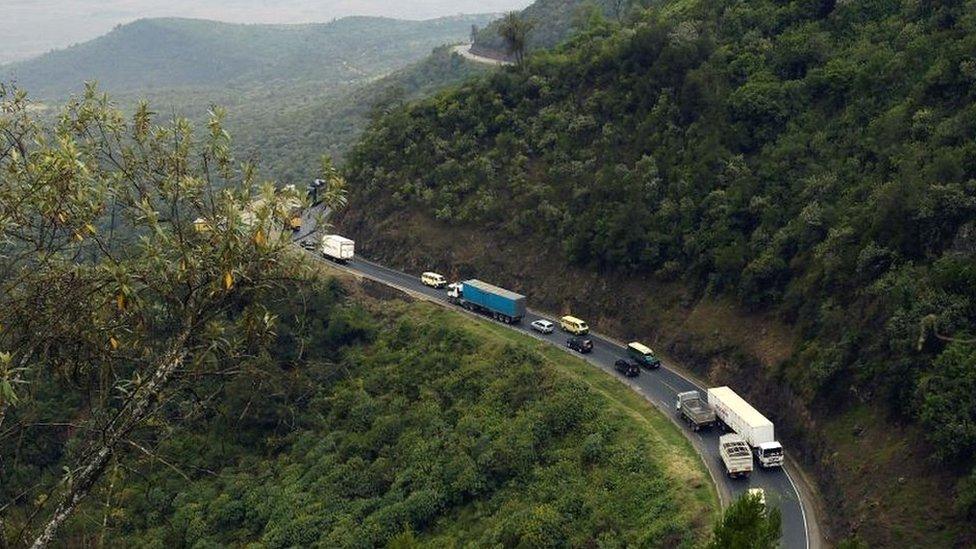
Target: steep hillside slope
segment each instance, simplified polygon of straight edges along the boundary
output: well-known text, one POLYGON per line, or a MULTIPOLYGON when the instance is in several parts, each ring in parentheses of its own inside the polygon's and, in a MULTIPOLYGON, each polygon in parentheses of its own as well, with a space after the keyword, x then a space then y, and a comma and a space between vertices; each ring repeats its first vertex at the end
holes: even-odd
MULTIPOLYGON (((180 427, 142 441, 153 454, 124 451, 109 477, 84 504, 60 540, 64 546, 148 547, 232 546, 309 547, 455 546, 592 546, 598 543, 619 546, 689 547, 701 543, 719 512, 716 493, 694 449, 673 424, 622 383, 549 345, 426 303, 406 303, 403 295, 372 284, 309 279, 275 299, 276 338, 270 352, 236 361, 240 376, 222 386, 216 379, 198 386, 209 395, 198 409, 166 412, 180 427)), ((37 379, 40 397, 8 421, 26 415, 51 425, 18 444, 17 437, 0 437, 0 454, 19 456, 0 467, 0 497, 18 503, 4 515, 9 533, 29 520, 31 494, 45 492, 72 442, 71 429, 56 420, 84 400, 84 391, 56 379, 37 379)))
POLYGON ((831 516, 836 531, 882 545, 971 543, 976 533, 966 516, 976 512, 976 392, 976 354, 972 326, 976 324, 976 121, 976 4, 970 0, 934 4, 737 1, 726 0, 646 13, 626 29, 607 24, 590 29, 556 52, 534 56, 524 71, 507 70, 388 114, 368 131, 347 166, 356 196, 343 224, 368 252, 399 263, 468 275, 476 270, 530 295, 554 312, 578 311, 607 331, 623 336, 647 332, 716 382, 727 382, 747 393, 779 422, 793 451, 820 473, 821 487, 841 508, 831 516))
POLYGON ((0 68, 0 74, 12 79, 36 96, 58 98, 78 89, 86 80, 97 80, 103 88, 113 92, 154 92, 160 89, 193 89, 221 87, 279 89, 284 86, 325 84, 330 87, 346 82, 358 82, 381 75, 419 59, 434 47, 462 39, 470 33, 471 25, 484 24, 492 18, 488 15, 450 17, 426 21, 407 21, 369 17, 349 17, 326 24, 288 25, 245 25, 186 19, 147 19, 120 26, 105 36, 67 49, 51 52, 40 57, 0 68))

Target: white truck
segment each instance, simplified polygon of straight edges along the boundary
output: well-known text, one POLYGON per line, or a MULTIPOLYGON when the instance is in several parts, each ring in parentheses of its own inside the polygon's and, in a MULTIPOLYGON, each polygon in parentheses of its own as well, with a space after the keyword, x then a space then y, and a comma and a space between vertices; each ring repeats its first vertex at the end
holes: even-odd
POLYGON ((722 435, 719 439, 719 451, 720 457, 730 478, 744 477, 748 477, 753 470, 753 463, 752 454, 749 446, 742 437, 733 433, 722 435))
POLYGON ((782 466, 784 461, 784 452, 781 444, 775 440, 773 423, 755 409, 727 386, 707 389, 707 397, 708 403, 715 412, 717 418, 749 444, 762 467, 771 467, 782 466))
POLYGON ((343 263, 354 257, 354 241, 336 234, 324 235, 321 242, 321 253, 327 258, 338 262, 343 263))

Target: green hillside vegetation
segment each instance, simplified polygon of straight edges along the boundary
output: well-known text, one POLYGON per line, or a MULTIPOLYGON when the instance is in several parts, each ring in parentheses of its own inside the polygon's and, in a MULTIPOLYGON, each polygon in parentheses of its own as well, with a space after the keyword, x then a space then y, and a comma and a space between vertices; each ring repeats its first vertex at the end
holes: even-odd
POLYGON ((417 22, 365 17, 348 18, 321 25, 238 25, 182 19, 149 19, 122 26, 102 38, 10 67, 0 67, 0 75, 18 75, 15 83, 43 104, 60 104, 60 97, 82 86, 86 79, 98 78, 100 89, 108 91, 123 110, 133 110, 146 99, 163 115, 174 113, 199 123, 206 120, 210 106, 217 103, 227 110, 227 127, 234 135, 237 156, 257 160, 261 174, 285 184, 306 184, 313 176, 320 157, 326 153, 339 161, 357 139, 375 109, 421 96, 484 71, 486 66, 462 60, 442 45, 465 40, 472 24, 485 24, 492 15, 472 15, 417 22), (213 52, 208 56, 199 56, 200 51, 213 52))
MULTIPOLYGON (((284 25, 246 25, 187 19, 145 19, 121 26, 97 39, 22 62, 0 67, 0 72, 36 97, 59 99, 71 92, 79 92, 84 81, 97 80, 101 88, 116 95, 128 92, 143 94, 164 90, 197 91, 215 89, 232 97, 246 90, 271 98, 275 92, 289 97, 316 92, 319 87, 336 88, 343 84, 367 81, 421 59, 435 46, 464 39, 473 24, 485 24, 492 16, 474 15, 449 17, 426 21, 408 21, 371 17, 349 17, 325 24, 284 25)), ((200 108, 224 98, 223 93, 216 97, 204 97, 200 108)))
MULTIPOLYGON (((183 418, 178 427, 143 442, 158 459, 148 459, 132 447, 138 468, 116 466, 66 531, 66 545, 143 546, 304 546, 355 547, 405 543, 437 547, 448 545, 587 545, 690 546, 705 540, 717 508, 715 493, 695 452, 673 424, 620 383, 556 349, 427 304, 346 297, 347 290, 334 281, 310 284, 305 292, 274 297, 277 338, 268 351, 238 364, 240 375, 224 385, 218 379, 198 386, 199 395, 209 395, 196 410, 170 409, 167 416, 183 418)), ((25 443, 0 438, 3 455, 18 456, 5 466, 1 491, 5 502, 59 468, 64 430, 50 427, 25 443)), ((83 398, 70 387, 53 380, 37 408, 17 411, 42 424, 83 398)))
MULTIPOLYGON (((532 32, 528 35, 527 47, 529 51, 552 48, 567 40, 580 29, 586 27, 591 17, 602 17, 617 21, 628 21, 635 13, 652 6, 661 6, 665 9, 674 9, 688 3, 683 0, 672 0, 666 3, 659 0, 538 0, 518 13, 519 18, 528 21, 532 26, 532 32)), ((498 18, 477 32, 472 48, 474 52, 493 57, 508 57, 507 45, 499 33, 502 20, 498 18)))
POLYGON ((340 161, 358 139, 372 118, 411 99, 428 96, 435 91, 461 82, 486 70, 487 66, 464 60, 445 46, 437 48, 426 58, 373 82, 343 89, 327 96, 320 95, 276 108, 270 101, 241 105, 231 111, 240 114, 228 123, 237 139, 239 154, 261 158, 260 171, 281 182, 301 184, 308 182, 318 159, 324 153, 340 161))
MULTIPOLYGON (((558 252, 564 265, 640 281, 681 284, 695 295, 733 299, 743 311, 774 315, 798 334, 794 352, 767 372, 816 418, 831 418, 853 405, 867 404, 896 423, 924 426, 933 470, 963 477, 976 466, 976 339, 976 57, 976 4, 972 0, 936 3, 789 1, 753 0, 688 3, 668 13, 645 11, 625 26, 598 21, 561 48, 530 57, 525 68, 498 72, 391 113, 372 126, 348 161, 348 175, 356 192, 350 214, 374 221, 416 211, 437 223, 492 235, 494 248, 521 245, 558 252), (367 203, 369 213, 352 214, 367 203)), ((907 526, 963 541, 974 534, 965 515, 975 512, 970 481, 961 485, 954 531, 921 520, 907 526)), ((453 249, 437 260, 462 261, 467 251, 453 249)), ((587 311, 586 292, 578 292, 570 306, 587 311)), ((870 535, 898 536, 881 526, 870 535)))

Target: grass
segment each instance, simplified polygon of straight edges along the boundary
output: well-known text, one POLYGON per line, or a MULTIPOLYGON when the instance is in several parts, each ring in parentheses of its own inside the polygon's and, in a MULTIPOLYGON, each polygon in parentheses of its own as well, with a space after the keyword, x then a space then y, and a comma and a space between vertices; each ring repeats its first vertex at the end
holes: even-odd
POLYGON ((669 481, 680 488, 681 510, 704 538, 710 526, 721 515, 718 495, 705 466, 690 442, 673 421, 651 405, 646 399, 612 376, 601 370, 549 343, 543 342, 495 323, 473 319, 462 313, 447 310, 427 302, 418 302, 408 306, 418 318, 443 320, 462 327, 467 331, 494 345, 510 344, 525 347, 542 355, 548 364, 559 374, 586 384, 606 401, 614 415, 626 416, 630 430, 643 432, 652 443, 653 459, 658 460, 666 472, 669 481))

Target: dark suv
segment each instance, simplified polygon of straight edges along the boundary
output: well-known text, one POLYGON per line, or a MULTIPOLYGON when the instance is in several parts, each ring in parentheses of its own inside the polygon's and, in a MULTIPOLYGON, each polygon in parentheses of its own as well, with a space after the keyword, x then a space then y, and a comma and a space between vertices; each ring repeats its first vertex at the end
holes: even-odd
POLYGON ((615 361, 615 369, 627 377, 637 377, 640 373, 640 368, 637 362, 629 359, 619 359, 615 361))
POLYGON ((593 347, 592 340, 586 337, 580 336, 575 336, 568 339, 566 344, 570 348, 580 353, 588 353, 592 351, 593 347))

